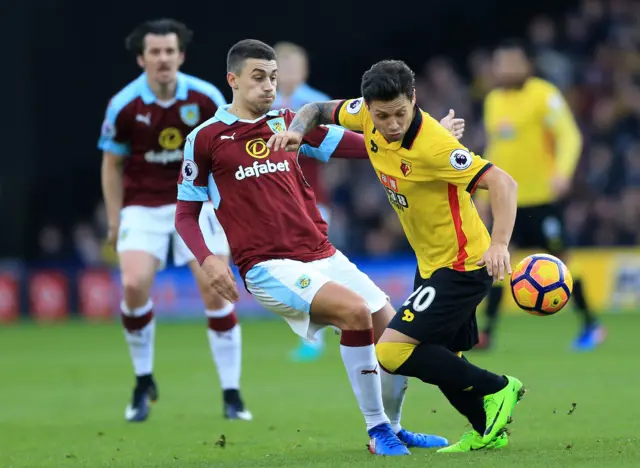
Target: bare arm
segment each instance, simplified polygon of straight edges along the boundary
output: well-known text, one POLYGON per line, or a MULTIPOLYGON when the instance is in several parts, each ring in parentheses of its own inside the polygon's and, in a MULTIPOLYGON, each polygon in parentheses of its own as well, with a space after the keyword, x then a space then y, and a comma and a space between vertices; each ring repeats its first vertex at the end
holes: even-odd
POLYGON ((337 100, 332 101, 316 102, 304 105, 296 114, 289 127, 289 131, 298 133, 303 136, 320 125, 327 124, 331 124, 335 123, 334 118, 335 112, 339 105, 343 101, 337 100))
POLYGON ((124 192, 123 187, 123 157, 109 152, 104 152, 103 156, 101 172, 101 179, 103 196, 107 214, 109 230, 109 240, 115 243, 115 237, 119 226, 120 212, 122 208, 124 192))
POLYGON ((493 216, 492 243, 507 247, 510 241, 516 217, 517 205, 517 184, 511 176, 495 166, 486 173, 478 183, 478 188, 489 190, 490 203, 493 216))

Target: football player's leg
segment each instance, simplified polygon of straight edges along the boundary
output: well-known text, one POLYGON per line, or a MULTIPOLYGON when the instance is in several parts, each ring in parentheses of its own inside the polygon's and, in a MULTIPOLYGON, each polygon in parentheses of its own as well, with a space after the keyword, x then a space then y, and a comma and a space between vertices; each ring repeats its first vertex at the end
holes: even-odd
POLYGON ((410 453, 393 432, 384 411, 378 365, 375 354, 371 312, 365 300, 355 293, 333 281, 319 270, 317 263, 305 263, 288 260, 271 260, 257 265, 248 272, 245 279, 249 290, 259 303, 284 317, 294 331, 302 337, 314 341, 317 330, 331 324, 341 330, 340 352, 353 390, 366 423, 371 440, 370 451, 375 454, 404 455, 410 453))
MULTIPOLYGON (((325 273, 335 281, 355 292, 365 300, 372 314, 372 322, 374 333, 374 339, 376 343, 396 313, 389 301, 387 296, 367 275, 362 272, 339 251, 325 265, 326 269, 325 273)), ((438 436, 410 432, 402 428, 401 423, 402 408, 409 380, 406 376, 391 374, 380 368, 380 374, 384 408, 393 430, 408 447, 417 447, 426 448, 444 446, 448 444, 445 438, 438 436)))
POLYGON ((570 262, 569 254, 566 249, 564 226, 562 214, 559 205, 541 206, 538 226, 540 243, 547 252, 563 261, 572 273, 574 282, 572 296, 574 300, 575 309, 582 319, 581 330, 572 347, 577 350, 590 350, 598 346, 605 339, 606 331, 598 322, 586 299, 580 272, 574 269, 570 262))
MULTIPOLYGON (((207 277, 178 233, 173 233, 173 241, 174 261, 176 265, 188 264, 193 274, 205 306, 208 327, 207 334, 212 355, 218 374, 223 394, 224 416, 230 419, 252 420, 252 414, 246 410, 240 393, 241 360, 241 331, 234 305, 223 299, 214 289, 209 286, 207 277)), ((230 253, 229 246, 226 236, 216 217, 212 203, 205 203, 200 211, 199 222, 200 228, 207 246, 212 253, 223 258, 228 262, 230 253)))
MULTIPOLYGON (((121 315, 125 337, 129 350, 136 378, 136 383, 133 393, 132 399, 125 412, 126 419, 130 421, 145 421, 149 414, 148 400, 155 401, 158 397, 157 388, 153 379, 153 374, 155 335, 155 323, 153 311, 153 304, 150 298, 150 289, 160 262, 158 258, 146 251, 134 250, 127 250, 128 244, 119 242, 119 256, 124 299, 121 304, 121 315)), ((159 239, 156 245, 162 243, 159 239)))
POLYGON ((223 395, 224 415, 227 419, 251 420, 253 415, 245 408, 240 391, 240 384, 242 357, 241 352, 242 345, 241 330, 235 311, 234 304, 228 302, 209 286, 206 276, 196 260, 192 260, 189 264, 195 278, 204 303, 208 326, 207 334, 212 357, 216 366, 223 395))
MULTIPOLYGON (((518 381, 486 371, 460 358, 447 348, 462 327, 466 326, 477 305, 486 293, 490 281, 479 280, 476 276, 441 268, 415 292, 399 310, 382 336, 377 346, 378 361, 390 372, 417 378, 445 389, 468 392, 472 396, 484 397, 486 418, 488 429, 483 436, 492 440, 505 425, 517 400, 515 396, 522 386, 518 381), (494 408, 495 404, 499 399, 505 400, 504 411, 500 405, 494 408)), ((477 342, 477 327, 470 343, 467 350, 477 342)))

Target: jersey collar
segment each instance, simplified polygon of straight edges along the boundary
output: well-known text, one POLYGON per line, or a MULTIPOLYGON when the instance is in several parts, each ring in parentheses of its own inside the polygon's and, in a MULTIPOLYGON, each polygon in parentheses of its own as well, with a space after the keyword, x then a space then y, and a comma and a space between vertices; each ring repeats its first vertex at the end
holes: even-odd
POLYGON ((413 118, 409 128, 406 133, 402 141, 402 148, 410 150, 414 142, 418 135, 420 129, 422 125, 423 117, 420 109, 417 105, 414 106, 415 114, 413 118))
MULTIPOLYGON (((149 86, 147 79, 146 73, 144 73, 137 79, 140 81, 141 91, 140 95, 145 105, 148 105, 157 101, 157 98, 149 86)), ((179 72, 177 75, 176 98, 178 100, 186 100, 188 97, 188 85, 185 75, 179 72)))
MULTIPOLYGON (((214 117, 226 125, 231 125, 238 121, 249 123, 254 123, 265 117, 264 115, 252 121, 243 120, 228 111, 231 106, 232 105, 228 104, 218 108, 214 117)), ((280 114, 280 110, 272 110, 267 112, 266 116, 279 116, 280 114)))

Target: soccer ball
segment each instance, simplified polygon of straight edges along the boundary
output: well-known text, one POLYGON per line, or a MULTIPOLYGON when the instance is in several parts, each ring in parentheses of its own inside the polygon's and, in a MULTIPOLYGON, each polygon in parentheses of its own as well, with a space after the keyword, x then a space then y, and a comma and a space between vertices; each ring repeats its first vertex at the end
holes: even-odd
POLYGON ((513 297, 518 306, 530 314, 542 316, 552 315, 560 311, 567 303, 572 293, 573 281, 571 274, 563 262, 554 256, 546 254, 534 254, 523 259, 512 272, 510 283, 513 297))

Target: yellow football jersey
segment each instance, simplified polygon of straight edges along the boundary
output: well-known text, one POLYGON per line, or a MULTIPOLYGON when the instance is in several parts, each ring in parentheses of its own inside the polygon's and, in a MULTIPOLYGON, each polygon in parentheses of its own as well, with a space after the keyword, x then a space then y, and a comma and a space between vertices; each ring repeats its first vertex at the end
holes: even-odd
POLYGON ((469 152, 437 121, 417 108, 409 129, 402 141, 390 143, 375 129, 369 112, 362 98, 343 101, 336 110, 334 117, 335 123, 355 131, 363 131, 370 160, 400 220, 407 238, 416 254, 421 277, 427 279, 437 270, 444 267, 460 271, 477 270, 477 263, 490 245, 490 237, 470 197, 482 176, 491 168, 492 164, 469 152))
POLYGON ((582 143, 581 135, 570 110, 559 90, 550 83, 538 78, 530 78, 521 89, 495 89, 485 99, 484 118, 487 135, 487 146, 483 156, 511 175, 518 184, 518 206, 542 205, 553 202, 552 179, 557 174, 572 177, 580 155, 582 143))

